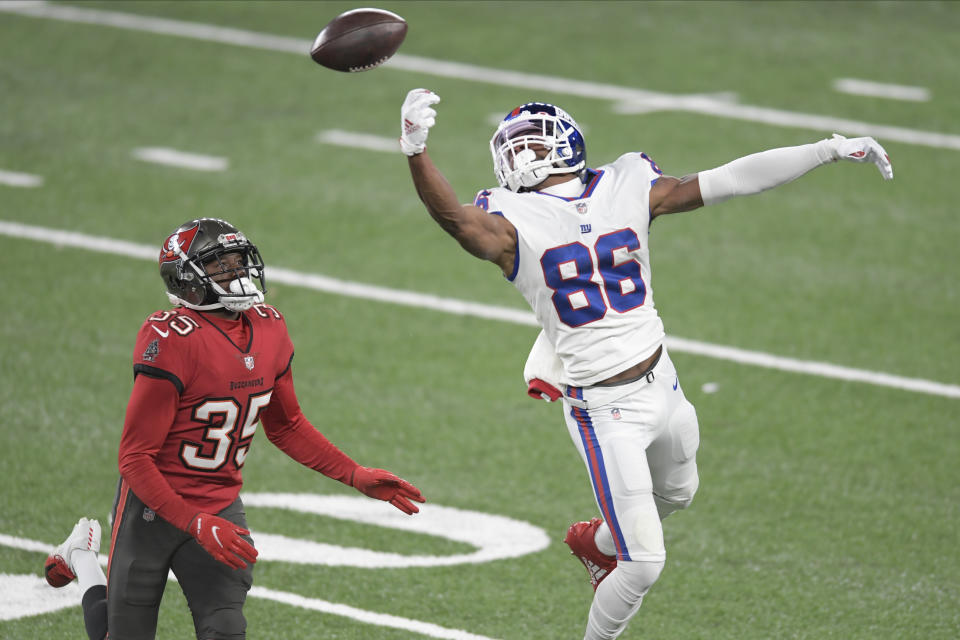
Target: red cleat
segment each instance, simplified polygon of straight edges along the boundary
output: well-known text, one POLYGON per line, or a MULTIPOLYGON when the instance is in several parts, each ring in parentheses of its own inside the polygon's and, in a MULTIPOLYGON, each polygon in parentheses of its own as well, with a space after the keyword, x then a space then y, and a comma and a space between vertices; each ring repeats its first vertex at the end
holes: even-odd
POLYGON ((594 538, 596 531, 603 521, 598 518, 594 518, 587 522, 577 522, 570 526, 564 541, 571 548, 571 553, 581 561, 588 571, 591 584, 595 590, 617 565, 616 557, 603 554, 596 545, 594 538))

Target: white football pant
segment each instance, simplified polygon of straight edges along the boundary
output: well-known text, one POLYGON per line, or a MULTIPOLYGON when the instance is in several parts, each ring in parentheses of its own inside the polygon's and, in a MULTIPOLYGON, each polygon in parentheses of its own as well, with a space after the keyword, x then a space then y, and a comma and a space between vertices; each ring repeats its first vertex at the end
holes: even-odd
POLYGON ((699 445, 699 429, 695 410, 683 394, 674 365, 665 348, 651 375, 630 383, 607 387, 566 387, 563 402, 568 431, 586 466, 604 525, 598 531, 596 538, 600 551, 617 555, 618 567, 597 587, 584 640, 616 639, 639 607, 643 596, 658 577, 666 558, 661 520, 671 513, 689 505, 698 487, 696 452, 699 445))

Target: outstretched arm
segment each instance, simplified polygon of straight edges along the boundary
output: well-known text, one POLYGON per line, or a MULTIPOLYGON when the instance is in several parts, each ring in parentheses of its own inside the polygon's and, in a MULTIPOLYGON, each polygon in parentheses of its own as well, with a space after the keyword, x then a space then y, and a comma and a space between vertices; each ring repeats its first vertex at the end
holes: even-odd
POLYGON ((893 172, 889 157, 881 145, 870 137, 848 139, 835 133, 833 138, 806 145, 773 149, 740 158, 719 167, 681 178, 663 176, 651 190, 651 216, 692 210, 706 205, 717 204, 735 196, 756 194, 797 179, 816 167, 842 159, 857 162, 873 162, 886 180, 892 179, 893 172))
POLYGON ((512 273, 515 256, 515 230, 510 222, 498 215, 491 215, 479 207, 469 204, 461 204, 451 185, 433 162, 426 150, 426 141, 429 129, 435 124, 436 111, 431 107, 440 101, 440 97, 427 89, 416 89, 409 92, 401 110, 401 149, 407 156, 412 179, 418 194, 432 218, 466 250, 476 257, 495 263, 506 273, 512 273))

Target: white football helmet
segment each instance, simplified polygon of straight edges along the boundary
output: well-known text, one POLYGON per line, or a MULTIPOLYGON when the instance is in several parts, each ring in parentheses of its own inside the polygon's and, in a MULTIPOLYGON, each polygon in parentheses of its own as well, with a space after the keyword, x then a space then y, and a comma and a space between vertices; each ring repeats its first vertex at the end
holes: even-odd
POLYGON ((490 142, 495 174, 500 185, 514 192, 534 187, 551 175, 583 172, 586 166, 586 153, 584 140, 579 127, 572 117, 562 109, 548 103, 532 102, 520 106, 511 111, 499 125, 490 142), (534 145, 546 150, 546 157, 538 158, 534 145))

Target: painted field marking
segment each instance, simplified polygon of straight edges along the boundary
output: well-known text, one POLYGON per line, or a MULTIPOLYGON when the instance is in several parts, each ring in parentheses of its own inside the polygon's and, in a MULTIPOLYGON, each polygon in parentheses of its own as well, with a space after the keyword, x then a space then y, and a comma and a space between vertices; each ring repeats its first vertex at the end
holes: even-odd
POLYGON ((230 162, 226 158, 187 152, 174 149, 159 147, 144 147, 134 149, 131 153, 133 158, 146 162, 200 171, 225 171, 228 167, 230 162))
POLYGON ((449 640, 492 640, 491 638, 456 629, 450 629, 435 624, 413 620, 392 615, 368 611, 350 606, 257 586, 253 586, 249 592, 251 596, 275 601, 298 607, 349 618, 369 624, 414 632, 424 636, 449 640))
POLYGON ((22 187, 29 188, 38 187, 43 184, 43 177, 37 175, 19 172, 0 170, 0 184, 15 187, 22 187))
MULTIPOLYGON (((755 366, 827 378, 838 379, 951 398, 960 398, 960 386, 928 380, 846 367, 824 362, 801 360, 668 335, 665 342, 670 350, 755 366)), ((534 327, 539 326, 532 312, 342 280, 318 274, 305 273, 270 266, 268 272, 270 281, 334 294, 455 314, 495 320, 534 327)), ((47 228, 0 220, 0 234, 52 244, 56 246, 76 248, 155 261, 159 250, 155 247, 74 232, 47 228)))
POLYGON ((834 80, 833 87, 835 91, 848 94, 917 102, 926 102, 930 100, 931 96, 929 89, 922 87, 883 83, 851 78, 839 78, 834 80))
POLYGON ((352 547, 344 547, 258 531, 253 533, 260 555, 258 561, 282 561, 295 564, 373 568, 433 567, 483 563, 533 554, 545 549, 551 544, 547 533, 540 527, 505 516, 455 508, 430 503, 421 505, 416 518, 411 518, 380 501, 362 496, 321 495, 308 493, 245 493, 241 496, 246 507, 267 507, 323 516, 386 528, 444 538, 474 547, 470 552, 444 555, 422 554, 403 554, 352 547))
POLYGON ((400 149, 398 137, 388 137, 338 130, 323 130, 315 136, 318 142, 339 146, 391 153, 398 153, 400 149))
MULTIPOLYGON (((293 593, 255 586, 249 592, 250 596, 274 601, 306 609, 349 618, 365 623, 410 631, 424 636, 446 640, 495 640, 488 637, 471 633, 463 630, 446 628, 435 624, 361 609, 347 605, 303 596, 293 593)), ((50 613, 63 609, 79 607, 82 594, 76 581, 62 588, 51 588, 42 577, 35 575, 8 574, 0 572, 0 621, 50 613)), ((0 534, 0 546, 34 552, 51 553, 56 546, 32 540, 0 534)), ((106 566, 107 556, 101 553, 98 558, 100 564, 106 566)), ((171 571, 168 576, 169 581, 177 581, 171 571)))
MULTIPOLYGON (((680 95, 537 74, 523 73, 397 53, 383 68, 504 86, 613 101, 621 109, 634 109, 640 112, 656 110, 680 111, 786 127, 838 132, 850 135, 870 135, 885 141, 893 141, 960 151, 960 135, 918 130, 901 127, 874 124, 855 120, 732 103, 727 94, 707 95, 702 94, 680 95)), ((107 26, 281 52, 306 56, 313 41, 206 24, 63 5, 52 5, 39 1, 34 3, 0 4, 0 10, 25 16, 107 26)))

